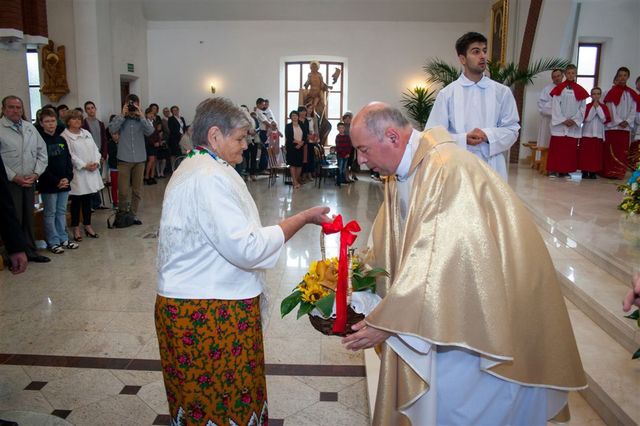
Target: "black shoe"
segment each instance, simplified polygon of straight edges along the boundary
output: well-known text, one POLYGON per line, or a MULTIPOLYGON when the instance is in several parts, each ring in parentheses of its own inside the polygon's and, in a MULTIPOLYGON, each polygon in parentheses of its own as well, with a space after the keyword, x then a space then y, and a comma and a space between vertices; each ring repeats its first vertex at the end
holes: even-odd
POLYGON ((157 184, 158 183, 156 179, 154 178, 150 178, 150 184, 153 185, 157 184))
POLYGON ((42 263, 46 263, 51 261, 51 259, 45 256, 37 254, 32 255, 28 256, 28 260, 29 262, 42 263))
POLYGON ((133 219, 133 224, 136 225, 142 225, 142 221, 137 217, 135 217, 134 221, 133 219))
POLYGON ((589 172, 583 171, 582 174, 582 179, 589 179, 590 177, 590 176, 589 172))
POLYGON ((18 426, 19 424, 17 422, 9 421, 1 419, 0 420, 0 426, 18 426))
POLYGON ((359 180, 357 176, 353 175, 351 179, 354 181, 358 181, 359 180))

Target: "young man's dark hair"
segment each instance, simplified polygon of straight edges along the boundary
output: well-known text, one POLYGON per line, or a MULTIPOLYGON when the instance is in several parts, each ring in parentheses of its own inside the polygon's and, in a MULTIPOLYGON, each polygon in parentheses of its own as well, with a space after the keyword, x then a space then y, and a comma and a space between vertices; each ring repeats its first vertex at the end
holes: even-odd
POLYGON ((631 74, 629 68, 623 66, 617 69, 615 76, 617 78, 621 72, 626 72, 629 77, 631 74))
POLYGON ((95 108, 95 103, 92 101, 86 101, 84 104, 84 109, 86 110, 88 105, 93 105, 95 108))
POLYGON ((256 106, 257 106, 263 103, 264 101, 264 99, 260 97, 260 99, 259 97, 256 101, 256 106))
POLYGON ((475 32, 468 32, 460 37, 456 42, 455 46, 457 54, 465 56, 467 51, 469 47, 472 43, 478 42, 486 44, 488 39, 483 35, 479 33, 475 32))
POLYGON ((128 96, 127 94, 126 101, 128 102, 130 101, 134 103, 139 103, 140 101, 138 96, 134 94, 129 94, 128 96))
POLYGON ((70 108, 65 104, 61 104, 56 107, 56 110, 59 115, 60 113, 60 111, 63 110, 67 110, 70 108))
POLYGON ((565 71, 570 70, 577 70, 577 67, 573 64, 569 64, 565 69, 565 71))
POLYGON ((556 72, 559 72, 564 73, 564 70, 563 70, 559 68, 556 68, 552 70, 552 74, 556 72))

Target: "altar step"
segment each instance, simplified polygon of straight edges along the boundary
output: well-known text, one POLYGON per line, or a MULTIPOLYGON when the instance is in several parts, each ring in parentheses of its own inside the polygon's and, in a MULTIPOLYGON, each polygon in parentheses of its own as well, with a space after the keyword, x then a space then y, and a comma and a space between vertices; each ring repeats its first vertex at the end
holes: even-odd
POLYGON ((640 330, 634 321, 626 318, 621 308, 621 300, 630 287, 631 273, 622 266, 573 240, 554 224, 536 217, 543 237, 553 260, 561 287, 566 299, 570 317, 581 357, 590 387, 580 393, 583 397, 608 425, 638 425, 640 421, 640 397, 637 392, 640 387, 640 360, 632 360, 631 356, 640 346, 640 330))

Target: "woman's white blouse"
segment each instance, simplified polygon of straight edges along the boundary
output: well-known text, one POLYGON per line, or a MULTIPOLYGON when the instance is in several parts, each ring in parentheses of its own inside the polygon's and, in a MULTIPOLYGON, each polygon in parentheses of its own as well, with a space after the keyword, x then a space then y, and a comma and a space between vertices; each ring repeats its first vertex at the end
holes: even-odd
POLYGON ((91 134, 86 129, 80 129, 80 134, 75 134, 66 129, 60 134, 67 142, 74 169, 74 176, 70 183, 70 195, 85 195, 95 193, 104 187, 99 167, 95 171, 90 171, 84 168, 88 163, 99 163, 101 159, 101 155, 97 147, 91 134))
POLYGON ((261 293, 264 285, 265 270, 274 267, 284 245, 284 234, 279 225, 262 227, 257 208, 243 181, 234 168, 216 160, 206 153, 196 152, 193 156, 185 159, 174 173, 165 191, 159 233, 158 264, 158 294, 168 298, 237 300, 255 297, 261 293))

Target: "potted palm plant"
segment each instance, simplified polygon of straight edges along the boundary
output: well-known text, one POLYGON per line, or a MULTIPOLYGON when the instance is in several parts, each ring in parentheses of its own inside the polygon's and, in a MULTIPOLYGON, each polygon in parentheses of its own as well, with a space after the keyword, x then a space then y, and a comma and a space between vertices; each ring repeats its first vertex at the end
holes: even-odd
MULTIPOLYGON (((512 88, 518 84, 528 85, 533 83, 533 78, 539 74, 546 71, 551 71, 555 69, 563 69, 570 64, 568 60, 557 58, 544 58, 535 62, 526 69, 520 70, 517 65, 511 62, 503 64, 496 62, 488 61, 488 69, 491 79, 512 88)), ((457 79, 463 71, 461 69, 438 58, 434 58, 426 63, 423 68, 427 75, 427 81, 431 83, 436 83, 441 84, 443 88, 457 79)))
POLYGON ((404 93, 402 95, 401 103, 406 110, 410 118, 414 121, 418 128, 422 129, 425 125, 435 102, 435 90, 431 91, 424 87, 418 86, 413 89, 409 89, 404 93))

